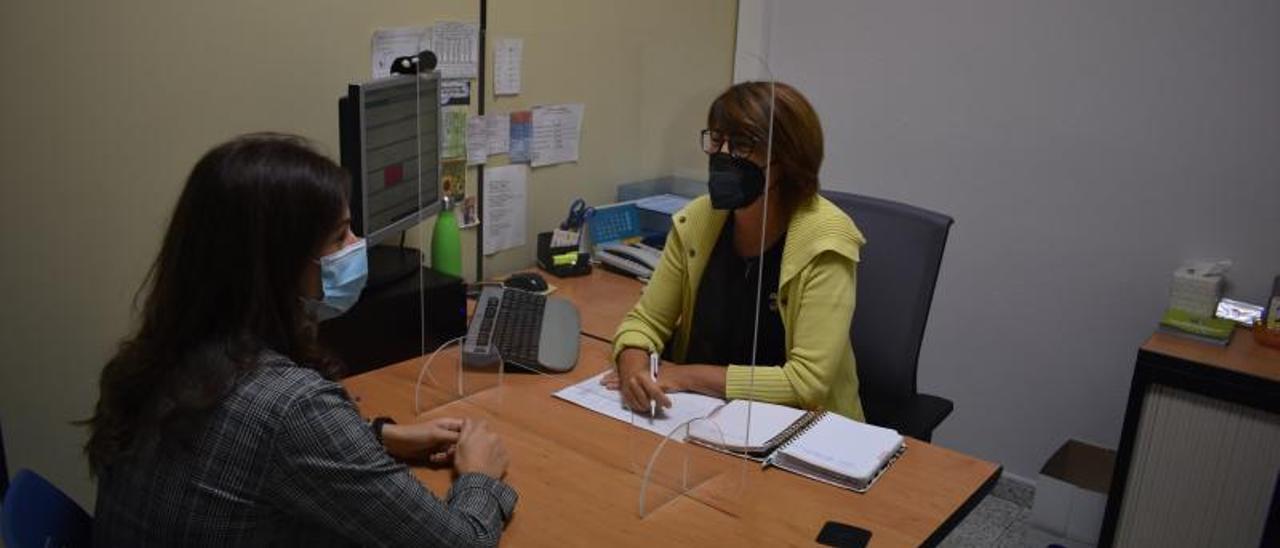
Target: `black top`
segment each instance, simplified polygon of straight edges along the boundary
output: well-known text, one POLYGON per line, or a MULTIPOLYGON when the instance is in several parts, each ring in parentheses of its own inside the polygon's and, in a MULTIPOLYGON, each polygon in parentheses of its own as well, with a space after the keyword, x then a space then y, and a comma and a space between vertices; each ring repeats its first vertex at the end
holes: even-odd
POLYGON ((685 361, 690 363, 751 365, 752 361, 751 347, 758 305, 760 326, 755 365, 781 366, 786 360, 785 335, 777 303, 782 254, 786 238, 785 232, 763 255, 763 283, 760 287, 760 298, 754 298, 760 273, 760 257, 739 257, 733 247, 733 216, 729 215, 721 231, 699 285, 693 312, 690 338, 685 361))

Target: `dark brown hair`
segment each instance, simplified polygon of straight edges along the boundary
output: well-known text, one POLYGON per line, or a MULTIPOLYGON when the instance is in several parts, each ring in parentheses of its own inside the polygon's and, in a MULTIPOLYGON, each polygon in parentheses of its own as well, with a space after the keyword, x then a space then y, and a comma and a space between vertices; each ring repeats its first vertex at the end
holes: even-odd
POLYGON ((264 351, 275 351, 335 379, 340 365, 316 347, 316 324, 302 308, 302 272, 341 222, 349 178, 344 170, 317 152, 301 137, 277 134, 252 134, 239 137, 208 151, 195 165, 178 200, 160 250, 138 294, 145 295, 138 332, 123 342, 100 376, 100 397, 88 424, 91 434, 85 449, 93 474, 146 446, 175 441, 188 448, 209 412, 233 389, 239 377, 256 366, 264 351))
POLYGON ((708 127, 728 134, 749 136, 757 139, 759 148, 768 148, 770 115, 774 116, 772 131, 772 168, 778 170, 776 177, 781 191, 779 199, 786 220, 801 205, 812 199, 819 187, 819 172, 823 158, 823 133, 817 114, 806 98, 792 86, 778 82, 744 82, 732 86, 717 97, 709 109, 707 120, 708 127))

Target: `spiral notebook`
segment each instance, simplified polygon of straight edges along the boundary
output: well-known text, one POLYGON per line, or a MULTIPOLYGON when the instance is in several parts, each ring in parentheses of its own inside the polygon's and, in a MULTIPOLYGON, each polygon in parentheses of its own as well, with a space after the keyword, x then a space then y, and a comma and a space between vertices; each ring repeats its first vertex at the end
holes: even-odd
POLYGON ((905 449, 905 438, 893 430, 856 421, 828 412, 808 412, 779 405, 757 402, 751 403, 749 436, 747 430, 747 401, 735 400, 718 409, 708 420, 690 424, 688 441, 716 449, 759 457, 765 455, 764 463, 813 479, 858 492, 865 492, 905 449))
POLYGON ((735 454, 744 454, 756 460, 763 460, 779 446, 822 414, 779 405, 757 402, 751 403, 748 420, 748 402, 744 400, 734 400, 720 407, 704 420, 696 421, 689 424, 688 441, 714 449, 735 454), (749 436, 746 427, 749 419, 750 425, 749 436))

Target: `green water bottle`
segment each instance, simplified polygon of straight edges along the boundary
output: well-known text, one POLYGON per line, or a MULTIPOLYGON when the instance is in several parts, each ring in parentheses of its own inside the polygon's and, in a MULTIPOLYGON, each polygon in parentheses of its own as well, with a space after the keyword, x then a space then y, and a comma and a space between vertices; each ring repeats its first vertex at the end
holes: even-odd
POLYGON ((462 263, 460 233, 453 209, 453 200, 446 196, 442 201, 442 209, 437 218, 432 234, 431 251, 431 265, 436 271, 462 278, 462 263))

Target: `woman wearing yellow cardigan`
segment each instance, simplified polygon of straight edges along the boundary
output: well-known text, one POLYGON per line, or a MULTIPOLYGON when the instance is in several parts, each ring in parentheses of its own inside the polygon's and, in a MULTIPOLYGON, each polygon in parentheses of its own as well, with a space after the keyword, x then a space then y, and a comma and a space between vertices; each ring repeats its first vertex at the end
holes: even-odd
POLYGON ((627 315, 615 333, 613 355, 618 369, 604 380, 605 385, 620 390, 629 408, 648 413, 652 402, 667 408, 672 404, 663 392, 692 391, 732 399, 751 399, 811 409, 824 409, 863 421, 854 356, 848 335, 855 304, 856 268, 864 238, 848 216, 816 192, 823 153, 822 129, 813 108, 797 90, 783 83, 750 82, 734 85, 712 103, 701 144, 710 157, 709 195, 697 198, 675 215, 662 257, 640 301, 627 315), (665 352, 678 364, 663 364, 655 383, 649 375, 649 352, 665 352), (773 98, 772 155, 766 175, 771 94, 773 98))

